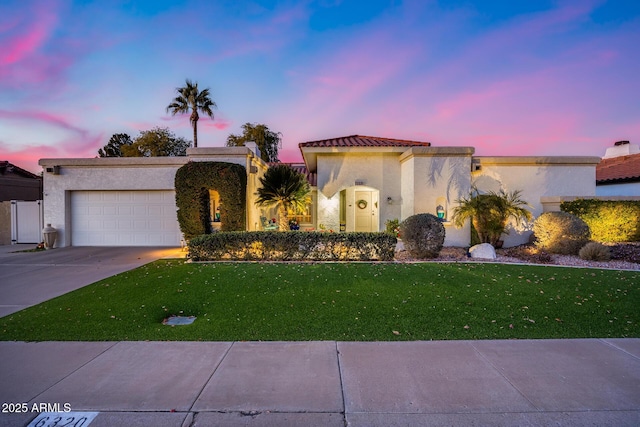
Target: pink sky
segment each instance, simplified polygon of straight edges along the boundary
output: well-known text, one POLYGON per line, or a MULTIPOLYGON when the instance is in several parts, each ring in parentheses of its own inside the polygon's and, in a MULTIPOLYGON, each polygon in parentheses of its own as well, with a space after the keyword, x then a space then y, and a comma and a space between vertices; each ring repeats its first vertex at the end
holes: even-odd
POLYGON ((298 142, 356 134, 428 141, 435 145, 475 146, 477 155, 578 155, 601 156, 617 140, 640 141, 640 82, 639 78, 640 6, 593 0, 544 1, 517 5, 495 2, 454 1, 444 3, 411 1, 389 5, 387 1, 316 3, 237 2, 229 5, 200 1, 185 3, 155 1, 108 7, 64 1, 12 0, 0 6, 0 158, 37 173, 39 157, 94 157, 112 134, 125 132, 135 138, 140 131, 166 125, 179 136, 192 139, 188 116, 170 117, 164 110, 187 77, 210 89, 218 108, 215 120, 199 120, 199 146, 223 146, 229 133, 239 133, 245 122, 262 123, 283 134, 282 161, 301 161, 298 142), (190 31, 167 32, 178 21, 190 31))

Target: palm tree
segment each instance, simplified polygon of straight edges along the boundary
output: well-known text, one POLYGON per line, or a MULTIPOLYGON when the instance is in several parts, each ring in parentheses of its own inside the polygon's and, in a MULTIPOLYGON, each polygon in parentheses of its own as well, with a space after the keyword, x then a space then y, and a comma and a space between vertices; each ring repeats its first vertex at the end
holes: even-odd
POLYGON ((532 216, 531 212, 524 207, 529 205, 520 198, 521 193, 520 189, 507 194, 503 189, 498 192, 489 192, 485 194, 479 194, 478 189, 474 188, 468 198, 462 198, 455 201, 459 205, 453 209, 453 221, 456 226, 462 227, 466 220, 470 220, 482 243, 489 243, 496 247, 502 234, 506 232, 507 223, 510 218, 514 219, 519 226, 523 219, 530 220, 532 216))
POLYGON ((288 215, 288 209, 302 209, 309 201, 310 186, 305 176, 292 168, 288 165, 284 164, 278 164, 271 167, 266 171, 264 176, 259 179, 262 187, 258 188, 256 204, 260 206, 276 206, 278 213, 278 222, 280 231, 289 230, 288 215))
POLYGON ((209 87, 199 92, 197 81, 195 84, 190 80, 186 78, 186 86, 175 89, 179 95, 175 97, 173 101, 165 110, 173 115, 180 113, 185 114, 191 112, 190 121, 193 128, 194 142, 194 147, 197 147, 197 123, 199 119, 198 111, 206 114, 213 119, 214 115, 212 110, 218 106, 211 100, 210 96, 209 87))

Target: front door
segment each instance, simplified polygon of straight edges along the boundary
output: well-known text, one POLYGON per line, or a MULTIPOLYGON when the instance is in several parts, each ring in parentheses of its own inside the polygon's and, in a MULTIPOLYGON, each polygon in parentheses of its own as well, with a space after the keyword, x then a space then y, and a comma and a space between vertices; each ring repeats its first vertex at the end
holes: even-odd
POLYGON ((367 232, 378 231, 378 220, 377 197, 375 197, 373 191, 355 191, 355 232, 367 232))

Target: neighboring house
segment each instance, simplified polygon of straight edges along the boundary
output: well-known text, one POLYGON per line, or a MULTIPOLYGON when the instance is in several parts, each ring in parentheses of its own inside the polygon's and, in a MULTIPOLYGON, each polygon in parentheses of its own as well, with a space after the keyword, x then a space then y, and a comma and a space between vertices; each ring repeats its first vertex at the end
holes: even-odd
MULTIPOLYGON (((434 147, 426 142, 354 135, 346 137, 299 143, 305 165, 291 165, 306 175, 312 187, 311 203, 302 211, 291 213, 305 229, 339 231, 383 231, 387 220, 404 219, 414 214, 443 212, 446 231, 445 246, 467 246, 470 239, 469 225, 458 230, 450 221, 456 199, 469 195, 473 185, 482 191, 522 190, 522 198, 530 204, 534 217, 543 212, 543 199, 551 197, 593 197, 595 193, 595 168, 600 159, 596 157, 499 157, 474 156, 473 147, 434 147)), ((189 149, 187 157, 150 158, 43 159, 39 162, 45 169, 45 221, 60 230, 59 246, 76 245, 178 245, 181 239, 176 217, 174 178, 177 170, 189 161, 212 161, 237 163, 246 167, 248 180, 246 230, 261 230, 260 216, 271 217, 274 212, 257 208, 254 203, 260 178, 268 167, 259 157, 256 146, 247 147, 189 149)), ((529 223, 518 230, 513 229, 505 239, 505 247, 525 243, 531 233, 529 223)))
POLYGON ((629 141, 619 141, 612 147, 608 148, 606 153, 602 160, 596 167, 596 195, 601 196, 640 196, 640 147, 635 144, 630 144, 629 141))
POLYGON ((0 161, 0 202, 13 200, 34 201, 42 199, 42 177, 34 174, 6 161, 0 161))

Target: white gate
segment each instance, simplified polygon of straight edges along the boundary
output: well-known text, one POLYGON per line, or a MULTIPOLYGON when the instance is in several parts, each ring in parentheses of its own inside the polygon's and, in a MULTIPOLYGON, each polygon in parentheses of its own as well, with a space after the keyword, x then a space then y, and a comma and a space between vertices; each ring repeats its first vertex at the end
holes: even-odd
POLYGON ((11 201, 11 224, 12 244, 25 243, 33 243, 37 244, 42 242, 43 216, 42 201, 11 201))

